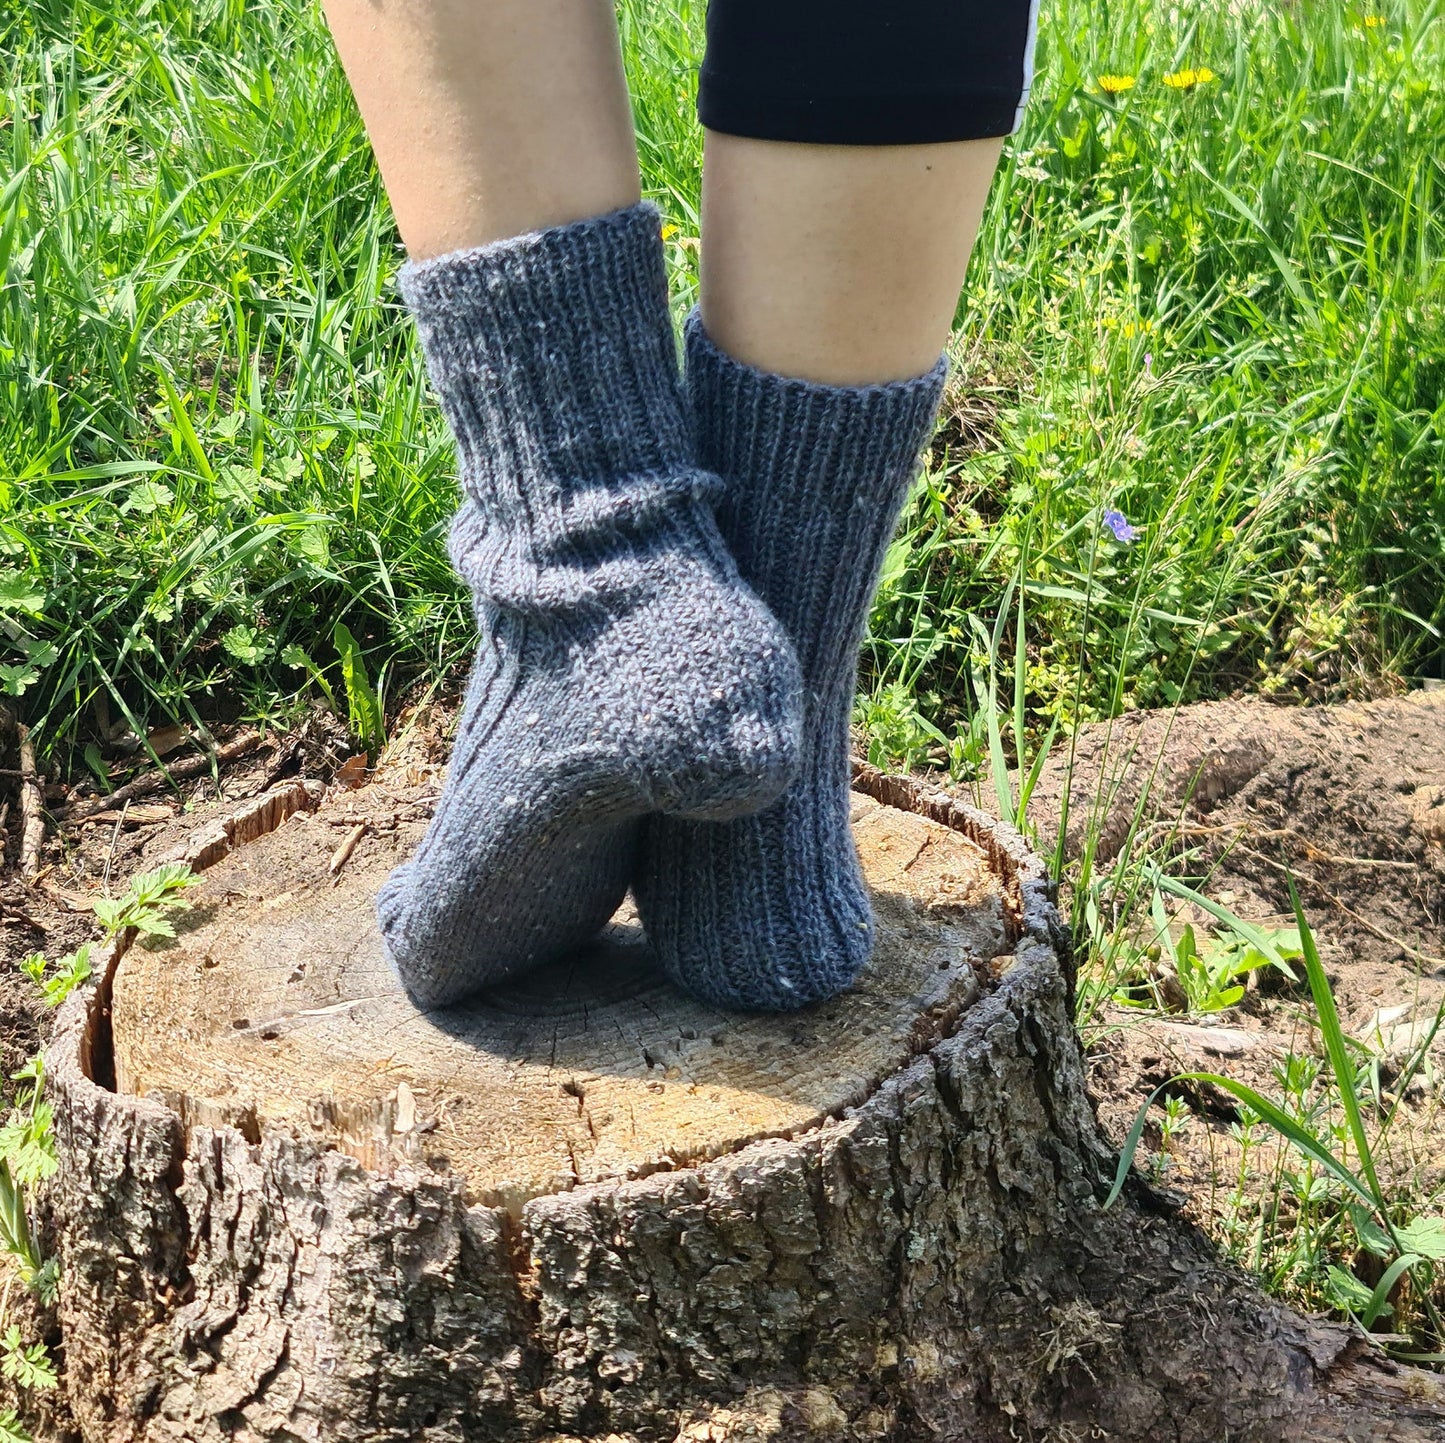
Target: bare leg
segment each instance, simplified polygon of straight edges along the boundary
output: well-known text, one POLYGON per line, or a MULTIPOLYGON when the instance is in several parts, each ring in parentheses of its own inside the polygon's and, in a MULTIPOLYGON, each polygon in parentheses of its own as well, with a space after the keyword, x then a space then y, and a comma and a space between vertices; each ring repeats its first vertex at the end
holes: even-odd
POLYGON ((934 365, 947 340, 958 297, 1002 145, 1001 139, 900 146, 826 146, 765 141, 708 131, 706 138, 703 194, 702 317, 709 336, 726 354, 766 371, 832 385, 861 385, 918 377, 934 365))
POLYGON ((325 0, 325 12, 340 56, 361 110, 404 241, 413 261, 609 212, 636 203, 640 196, 635 141, 611 0, 325 0))

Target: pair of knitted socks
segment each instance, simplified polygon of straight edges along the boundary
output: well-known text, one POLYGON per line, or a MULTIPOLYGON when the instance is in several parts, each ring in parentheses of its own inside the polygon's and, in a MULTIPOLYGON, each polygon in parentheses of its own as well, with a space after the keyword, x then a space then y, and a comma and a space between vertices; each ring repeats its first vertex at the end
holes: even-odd
POLYGON ((937 410, 946 368, 897 384, 842 389, 766 374, 722 354, 693 315, 686 326, 687 394, 677 372, 657 211, 646 205, 402 267, 401 291, 417 323, 429 375, 456 441, 463 494, 448 552, 472 592, 481 637, 438 810, 416 853, 389 878, 376 903, 386 948, 403 984, 422 1006, 445 1005, 588 941, 633 887, 643 924, 666 974, 695 997, 726 1008, 788 1010, 845 990, 870 953, 872 917, 848 827, 848 730, 859 645, 883 555, 937 410))

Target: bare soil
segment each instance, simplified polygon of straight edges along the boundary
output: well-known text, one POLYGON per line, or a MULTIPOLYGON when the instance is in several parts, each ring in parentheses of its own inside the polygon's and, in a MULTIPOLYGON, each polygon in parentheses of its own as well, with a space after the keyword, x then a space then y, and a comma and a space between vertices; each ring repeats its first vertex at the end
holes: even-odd
MULTIPOLYGON (((1445 1189, 1444 1027, 1400 1097, 1393 1090, 1403 1065, 1424 1044, 1445 1000, 1445 690, 1331 707, 1280 708, 1256 699, 1207 703, 1168 713, 1138 713, 1082 730, 1073 755, 1067 846, 1075 854, 1091 825, 1100 831, 1102 862, 1122 845, 1137 814, 1143 830, 1196 854, 1188 869, 1204 879, 1199 890, 1245 919, 1273 928, 1294 925, 1286 878, 1295 878, 1346 1030, 1377 1057, 1383 1102, 1399 1104, 1384 1156, 1386 1186, 1423 1202, 1445 1189)), ((1211 1071, 1242 1080, 1276 1099, 1282 1091, 1276 1072, 1290 1055, 1321 1055, 1305 1002, 1307 995, 1272 970, 1255 974, 1239 1005, 1204 1017, 1160 1017, 1109 1004, 1090 1030, 1091 1085, 1109 1134, 1120 1142, 1153 1088, 1182 1071, 1211 1071)), ((1240 1152, 1229 1127, 1238 1114, 1227 1092, 1206 1087, 1181 1089, 1196 1118, 1170 1146, 1171 1162, 1162 1174, 1199 1221, 1217 1223, 1237 1173, 1240 1152)), ((1031 810, 1046 840, 1056 836, 1070 759, 1063 753, 1050 759, 1031 810)), ((1280 1156, 1266 1147, 1257 1156, 1245 1190, 1263 1189, 1280 1156)), ((1174 909, 1177 921, 1215 929, 1214 919, 1187 904, 1174 909)), ((1158 1148, 1159 1129, 1149 1127, 1143 1150, 1158 1148)))

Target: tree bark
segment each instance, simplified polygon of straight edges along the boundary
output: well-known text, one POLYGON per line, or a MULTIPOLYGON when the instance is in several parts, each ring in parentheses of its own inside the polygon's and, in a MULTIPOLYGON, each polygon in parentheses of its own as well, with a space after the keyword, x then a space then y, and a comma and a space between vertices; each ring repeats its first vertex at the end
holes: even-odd
POLYGON ((914 1440, 1420 1440, 1445 1436, 1445 1409, 1436 1378, 1371 1359, 1345 1329, 1298 1317, 1263 1297, 1139 1184, 1111 1211, 1101 1209, 1116 1160, 1098 1133, 1073 1025, 1068 947, 1041 867, 1008 829, 945 796, 863 769, 854 826, 880 911, 879 954, 853 994, 791 1018, 742 1018, 701 1008, 662 986, 625 922, 607 950, 497 992, 462 1014, 415 1014, 380 964, 368 898, 424 826, 427 798, 374 785, 250 842, 235 828, 205 879, 192 925, 169 950, 149 951, 123 936, 92 987, 67 1001, 47 1055, 62 1166, 44 1198, 45 1233, 62 1260, 60 1315, 71 1406, 86 1443, 602 1441, 681 1443, 752 1439, 914 1440), (359 824, 362 842, 335 874, 330 864, 359 824))

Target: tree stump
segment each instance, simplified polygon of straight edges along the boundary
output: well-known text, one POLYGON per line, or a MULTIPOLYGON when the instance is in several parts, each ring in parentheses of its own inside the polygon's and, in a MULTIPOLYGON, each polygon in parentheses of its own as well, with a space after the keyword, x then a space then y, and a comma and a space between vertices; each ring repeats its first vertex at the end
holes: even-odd
POLYGON ((880 920, 875 960, 848 995, 786 1017, 720 1013, 684 998, 659 978, 635 925, 623 915, 596 948, 452 1011, 418 1012, 384 967, 371 909, 377 886, 419 838, 435 793, 381 784, 316 803, 315 790, 293 783, 199 840, 190 857, 207 868, 174 943, 120 938, 91 987, 66 1002, 47 1056, 62 1166, 43 1199, 43 1232, 62 1262, 59 1316, 70 1405, 85 1442, 468 1443, 574 1439, 710 1443, 783 1437, 863 1440, 1437 1438, 1444 1416, 1434 1378, 1355 1361, 1365 1348, 1340 1329, 1298 1318, 1261 1297, 1139 1186, 1133 1206, 1100 1209, 1114 1167, 1086 1096, 1062 934, 1041 868, 1008 829, 948 798, 863 769, 853 823, 880 920))

